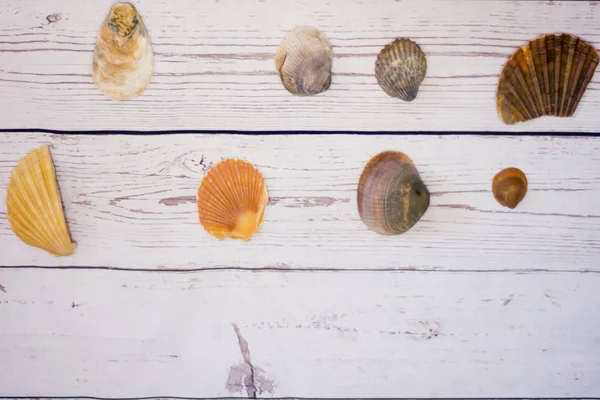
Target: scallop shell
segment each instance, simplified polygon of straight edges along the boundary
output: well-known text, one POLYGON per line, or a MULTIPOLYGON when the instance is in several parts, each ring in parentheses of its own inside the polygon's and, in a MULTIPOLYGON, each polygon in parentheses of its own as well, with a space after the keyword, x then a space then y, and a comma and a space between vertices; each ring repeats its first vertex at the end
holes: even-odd
POLYGON ((594 47, 574 35, 563 33, 544 35, 529 42, 517 50, 506 63, 500 76, 497 91, 497 110, 502 121, 509 125, 544 116, 568 117, 573 115, 594 73, 599 60, 598 55, 594 47))
POLYGON ((17 166, 13 171, 8 186, 6 202, 7 206, 7 217, 15 234, 26 243, 32 246, 40 248, 56 256, 68 256, 74 253, 76 245, 71 242, 63 212, 61 199, 56 180, 54 167, 48 145, 34 150, 20 160, 17 166))
POLYGON ((418 93, 419 86, 425 77, 427 68, 426 57, 418 45, 414 42, 408 39, 401 38, 394 41, 383 48, 378 56, 375 67, 375 75, 378 83, 381 87, 389 96, 399 98, 405 101, 409 102, 415 99, 418 93))
POLYGON ((253 165, 245 161, 237 159, 227 159, 212 167, 204 178, 198 191, 197 202, 200 222, 208 233, 220 239, 227 238, 239 239, 247 241, 258 231, 263 221, 265 208, 268 202, 268 196, 263 176, 253 165))
POLYGON ((153 48, 147 31, 142 19, 133 5, 129 3, 119 3, 112 7, 101 28, 96 43, 93 62, 93 73, 94 81, 98 88, 111 100, 123 100, 132 99, 140 95, 150 83, 153 73, 153 48))
POLYGON ((506 168, 494 176, 492 184, 492 189, 495 199, 503 206, 513 209, 522 201, 526 194, 528 186, 528 182, 526 176, 520 169, 514 168, 506 168))
POLYGON ((428 189, 421 180, 418 172, 409 157, 399 152, 387 151, 377 155, 371 159, 365 167, 359 181, 357 198, 358 210, 361 219, 368 228, 380 234, 385 235, 401 234, 412 228, 425 213, 429 206, 430 196, 428 189))
POLYGON ((284 86, 289 92, 295 95, 314 95, 326 91, 330 86, 333 55, 331 46, 326 36, 316 28, 309 26, 301 26, 293 29, 283 39, 275 55, 275 65, 284 86))

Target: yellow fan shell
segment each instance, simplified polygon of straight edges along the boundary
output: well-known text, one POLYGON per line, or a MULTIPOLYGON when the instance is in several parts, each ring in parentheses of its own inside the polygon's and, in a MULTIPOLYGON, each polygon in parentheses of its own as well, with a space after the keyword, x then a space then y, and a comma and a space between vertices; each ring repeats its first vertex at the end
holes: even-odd
POLYGON ((13 231, 19 238, 29 245, 40 248, 56 256, 68 256, 74 253, 76 246, 71 241, 63 212, 61 200, 56 180, 54 167, 48 145, 34 150, 20 160, 17 166, 12 172, 7 192, 7 216, 13 231))
POLYGON ((123 100, 132 99, 140 95, 150 83, 153 73, 153 48, 146 28, 140 16, 134 6, 129 3, 120 3, 113 6, 101 27, 96 43, 93 61, 93 75, 94 81, 98 88, 111 100, 123 100))
POLYGON ((245 161, 237 159, 225 159, 210 169, 204 178, 198 191, 197 202, 200 222, 208 233, 219 239, 229 238, 247 241, 258 231, 263 221, 265 208, 268 202, 268 196, 263 176, 253 165, 245 161))

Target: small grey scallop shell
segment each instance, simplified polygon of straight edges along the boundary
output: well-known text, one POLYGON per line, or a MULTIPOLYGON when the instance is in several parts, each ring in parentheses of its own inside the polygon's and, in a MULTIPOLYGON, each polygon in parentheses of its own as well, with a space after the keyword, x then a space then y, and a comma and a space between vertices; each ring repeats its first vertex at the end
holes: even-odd
POLYGON ((425 55, 417 44, 410 40, 402 38, 396 40, 385 46, 378 56, 375 67, 375 75, 378 82, 382 89, 391 97, 396 97, 408 102, 414 100, 418 93, 419 86, 426 74, 427 65, 425 55))
POLYGON ((330 87, 333 55, 331 46, 326 36, 316 28, 309 26, 301 26, 293 29, 284 37, 275 55, 275 62, 277 71, 285 88, 294 95, 314 95, 325 91, 330 87))

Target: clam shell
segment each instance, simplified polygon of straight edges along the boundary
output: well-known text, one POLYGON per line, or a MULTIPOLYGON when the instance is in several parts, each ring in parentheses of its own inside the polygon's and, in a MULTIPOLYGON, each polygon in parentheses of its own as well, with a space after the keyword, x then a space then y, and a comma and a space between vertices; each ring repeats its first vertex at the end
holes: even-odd
POLYGON ((568 117, 573 115, 594 73, 599 61, 598 55, 594 47, 574 35, 563 33, 543 35, 529 42, 517 50, 506 63, 501 73, 497 89, 497 109, 502 122, 510 125, 544 116, 568 117))
POLYGON ((389 96, 399 98, 405 101, 409 102, 415 99, 418 93, 419 86, 425 77, 427 68, 427 64, 425 55, 417 44, 409 39, 399 38, 384 47, 381 51, 377 59, 375 67, 375 74, 377 81, 380 86, 389 96))
POLYGON ((213 236, 221 239, 226 238, 240 239, 247 242, 259 229, 263 221, 265 208, 268 202, 268 196, 263 176, 253 165, 245 161, 237 159, 227 159, 212 167, 202 181, 197 196, 197 202, 200 222, 206 231, 213 236))
POLYGON ((383 235, 401 234, 412 228, 425 213, 429 206, 430 196, 428 189, 421 180, 417 170, 409 157, 400 152, 386 151, 375 156, 366 165, 359 179, 357 201, 359 215, 364 224, 373 231, 383 235))
POLYGON ((492 191, 496 200, 503 206, 513 209, 522 201, 526 194, 528 186, 528 182, 526 176, 520 169, 514 168, 506 168, 494 176, 492 183, 492 191))
POLYGON ((54 167, 48 145, 32 151, 20 160, 17 166, 13 171, 8 185, 6 202, 7 208, 7 217, 14 233, 27 244, 44 250, 56 256, 68 256, 74 253, 76 245, 71 242, 63 212, 61 200, 56 180, 54 167))
POLYGON ((301 26, 293 29, 283 39, 275 55, 275 65, 284 86, 289 92, 295 95, 314 95, 326 91, 331 83, 331 74, 333 55, 331 46, 326 36, 316 28, 309 26, 301 26))
POLYGON ((96 43, 93 61, 93 73, 94 81, 98 88, 111 100, 121 100, 132 99, 140 95, 146 88, 152 79, 153 71, 153 48, 146 28, 140 16, 134 6, 129 3, 119 3, 112 7, 101 28, 96 43))

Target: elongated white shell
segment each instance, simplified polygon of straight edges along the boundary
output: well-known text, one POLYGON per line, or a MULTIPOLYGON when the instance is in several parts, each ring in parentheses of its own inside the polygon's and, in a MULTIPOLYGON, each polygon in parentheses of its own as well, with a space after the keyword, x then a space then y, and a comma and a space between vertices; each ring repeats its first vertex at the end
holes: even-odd
POLYGON ((134 6, 129 3, 119 3, 112 7, 101 28, 96 44, 93 63, 93 73, 94 81, 98 88, 111 100, 123 100, 132 99, 140 95, 150 83, 153 73, 153 48, 147 30, 140 16, 134 6))

